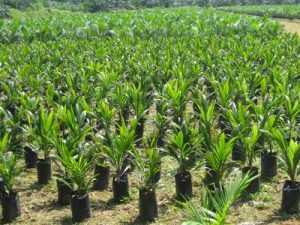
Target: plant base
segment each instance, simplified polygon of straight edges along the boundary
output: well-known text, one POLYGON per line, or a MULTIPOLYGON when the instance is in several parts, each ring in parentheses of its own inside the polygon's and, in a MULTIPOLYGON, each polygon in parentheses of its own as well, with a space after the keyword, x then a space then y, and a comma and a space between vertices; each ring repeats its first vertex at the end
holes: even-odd
POLYGON ((190 172, 186 172, 177 173, 175 176, 176 188, 176 199, 180 201, 184 201, 187 199, 192 198, 193 193, 192 190, 192 178, 190 172))
POLYGON ((277 154, 274 152, 262 152, 261 157, 261 173, 262 177, 269 178, 273 177, 277 175, 277 154))
POLYGON ((157 201, 156 194, 155 190, 140 190, 139 195, 139 215, 141 220, 144 221, 153 221, 158 215, 158 206, 157 201))
POLYGON ((3 220, 9 222, 13 221, 15 219, 21 215, 20 206, 20 202, 19 198, 17 194, 11 194, 9 195, 4 195, 3 194, 1 204, 2 202, 2 210, 3 220))
MULTIPOLYGON (((254 180, 250 182, 249 186, 246 188, 246 192, 252 194, 259 192, 260 188, 260 180, 261 179, 258 178, 254 179, 254 180)), ((242 173, 245 174, 248 172, 249 172, 254 176, 258 175, 258 169, 259 168, 251 166, 253 167, 245 167, 242 169, 242 173)))
POLYGON ((38 183, 43 184, 48 184, 51 179, 52 175, 51 161, 50 159, 46 159, 42 160, 43 159, 38 159, 37 163, 37 167, 38 183))
POLYGON ((87 193, 83 195, 73 195, 71 199, 71 204, 72 218, 73 222, 79 222, 90 217, 91 215, 91 210, 90 206, 89 197, 88 193, 87 193))
POLYGON ((93 183, 93 189, 96 190, 102 191, 107 189, 108 188, 109 180, 109 171, 110 171, 109 167, 97 165, 95 165, 94 171, 95 177, 95 179, 93 183))
POLYGON ((300 182, 293 182, 290 180, 286 180, 283 187, 282 194, 281 210, 288 213, 295 213, 299 212, 300 196, 300 182))
POLYGON ((57 181, 58 198, 58 204, 62 206, 68 205, 70 204, 70 200, 72 192, 72 190, 69 186, 62 182, 58 180, 57 181))
POLYGON ((121 202, 123 198, 129 197, 129 187, 128 174, 124 174, 119 178, 118 179, 115 175, 113 178, 113 185, 112 183, 113 191, 114 201, 117 202, 121 202))

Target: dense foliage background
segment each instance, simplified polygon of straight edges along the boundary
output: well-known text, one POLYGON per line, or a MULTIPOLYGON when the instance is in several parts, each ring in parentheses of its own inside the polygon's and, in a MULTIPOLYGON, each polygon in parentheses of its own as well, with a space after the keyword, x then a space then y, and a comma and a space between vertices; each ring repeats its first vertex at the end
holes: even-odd
POLYGON ((42 7, 47 7, 70 10, 73 11, 82 11, 91 12, 106 11, 113 10, 121 8, 130 9, 144 8, 163 7, 174 7, 190 5, 205 6, 218 6, 241 5, 246 5, 269 4, 298 4, 300 0, 50 0, 52 1, 44 0, 0 0, 0 18, 8 17, 9 13, 8 8, 12 8, 21 10, 25 10, 29 8, 36 9, 42 7))

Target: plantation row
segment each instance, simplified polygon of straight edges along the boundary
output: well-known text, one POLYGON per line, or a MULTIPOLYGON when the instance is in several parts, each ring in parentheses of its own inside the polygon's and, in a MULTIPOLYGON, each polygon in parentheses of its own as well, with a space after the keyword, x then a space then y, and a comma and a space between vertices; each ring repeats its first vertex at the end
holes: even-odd
POLYGON ((230 12, 242 13, 251 15, 262 16, 269 16, 275 18, 297 19, 300 19, 300 6, 298 5, 255 5, 251 6, 234 6, 222 7, 219 9, 230 12))
POLYGON ((1 122, 0 145, 0 173, 2 177, 2 212, 5 220, 11 221, 20 215, 18 194, 14 188, 15 179, 22 171, 19 165, 23 151, 27 168, 37 167, 37 181, 41 184, 46 184, 52 179, 52 167, 54 163, 60 167, 57 172, 58 202, 63 205, 71 204, 73 221, 80 221, 90 216, 89 190, 92 185, 94 189, 105 190, 108 186, 109 172, 113 173, 113 197, 116 203, 129 196, 129 177, 132 170, 139 170, 141 175, 139 212, 142 220, 152 220, 158 216, 155 188, 160 179, 161 157, 168 155, 179 161, 176 177, 176 199, 183 202, 193 196, 191 169, 204 170, 206 175, 203 181, 206 187, 201 198, 202 210, 194 209, 192 202, 183 203, 188 213, 186 220, 210 224, 206 218, 217 220, 216 224, 224 224, 230 206, 243 192, 254 193, 259 191, 260 179, 258 156, 262 157, 261 172, 264 177, 275 177, 277 172, 277 156, 279 156, 290 179, 284 185, 281 209, 286 212, 295 212, 299 211, 300 185, 296 178, 299 171, 300 152, 299 137, 299 60, 300 44, 298 36, 283 33, 280 25, 270 20, 190 8, 168 10, 150 10, 97 15, 77 14, 47 18, 20 20, 6 20, 1 22, 0 69, 1 122), (241 172, 232 179, 231 173, 237 166, 241 172), (94 166, 94 176, 91 171, 94 166))

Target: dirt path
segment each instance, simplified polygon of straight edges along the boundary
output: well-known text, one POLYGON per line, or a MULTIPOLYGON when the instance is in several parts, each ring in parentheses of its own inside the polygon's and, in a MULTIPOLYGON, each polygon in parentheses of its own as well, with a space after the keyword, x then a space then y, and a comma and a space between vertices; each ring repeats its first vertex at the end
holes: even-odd
POLYGON ((288 32, 290 32, 297 33, 300 37, 300 20, 294 20, 280 19, 276 19, 274 20, 278 21, 285 26, 285 30, 288 32))

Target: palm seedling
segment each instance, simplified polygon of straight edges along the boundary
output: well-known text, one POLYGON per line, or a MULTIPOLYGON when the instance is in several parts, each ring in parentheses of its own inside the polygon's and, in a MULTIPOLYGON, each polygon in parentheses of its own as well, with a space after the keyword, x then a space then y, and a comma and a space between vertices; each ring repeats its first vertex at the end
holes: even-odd
POLYGON ((110 92, 109 95, 112 101, 112 103, 117 110, 119 119, 118 122, 118 123, 120 126, 122 122, 122 118, 124 118, 125 122, 128 123, 129 119, 130 112, 129 109, 128 94, 127 96, 128 91, 128 89, 127 91, 128 86, 117 83, 117 84, 113 92, 110 92))
POLYGON ((174 124, 181 125, 183 121, 185 109, 186 109, 186 105, 188 97, 189 86, 188 82, 184 79, 174 79, 165 84, 165 85, 163 93, 163 98, 165 98, 169 108, 171 109, 174 124))
POLYGON ((198 97, 193 99, 195 106, 196 104, 198 114, 199 122, 199 130, 203 138, 203 142, 202 143, 205 150, 206 151, 212 151, 212 148, 214 140, 214 126, 213 124, 216 118, 215 117, 215 101, 213 101, 209 102, 205 94, 198 93, 198 97))
POLYGON ((91 210, 89 200, 88 188, 94 177, 89 177, 88 174, 92 167, 92 163, 89 156, 88 157, 82 153, 76 154, 77 149, 71 149, 62 143, 59 148, 59 154, 58 158, 63 167, 68 175, 68 177, 61 178, 60 180, 71 188, 73 192, 73 194, 71 198, 71 202, 72 218, 74 222, 79 222, 91 216, 91 210))
POLYGON ((176 185, 176 198, 179 200, 184 200, 184 198, 191 198, 193 194, 192 189, 192 179, 191 174, 189 171, 194 164, 197 159, 197 151, 199 147, 200 142, 199 137, 195 130, 188 125, 187 123, 183 123, 179 128, 174 128, 174 133, 169 137, 170 143, 167 147, 167 151, 169 155, 176 159, 179 164, 175 177, 176 185))
POLYGON ((113 124, 113 121, 116 111, 109 103, 104 100, 99 100, 97 104, 97 106, 95 112, 92 113, 93 115, 97 120, 100 127, 104 129, 104 142, 108 145, 109 145, 111 141, 110 138, 111 129, 113 124))
POLYGON ((54 136, 53 132, 58 129, 59 124, 57 119, 54 114, 54 110, 48 111, 42 107, 38 112, 36 116, 29 112, 27 117, 28 121, 28 130, 34 141, 38 145, 37 149, 43 153, 43 157, 38 159, 37 165, 38 179, 39 184, 47 184, 51 179, 52 174, 51 163, 51 150, 53 146, 53 142, 50 140, 54 136))
POLYGON ((217 142, 213 145, 213 149, 205 154, 205 157, 206 165, 208 168, 207 173, 208 171, 208 173, 205 180, 207 184, 211 185, 212 184, 215 186, 219 184, 223 179, 225 176, 229 174, 231 168, 231 164, 228 161, 236 138, 232 138, 226 142, 226 138, 224 133, 222 133, 219 138, 217 142))
MULTIPOLYGON (((32 145, 33 140, 31 139, 33 138, 28 131, 28 121, 25 119, 22 125, 23 132, 24 138, 27 141, 23 144, 24 146, 24 154, 25 164, 26 168, 35 168, 36 166, 37 161, 38 157, 36 150, 32 145)), ((20 96, 21 108, 20 110, 22 114, 23 118, 28 118, 27 117, 27 111, 32 112, 36 111, 39 105, 39 98, 32 97, 26 94, 24 94, 20 96)))
POLYGON ((3 102, 3 105, 6 110, 11 114, 14 116, 16 114, 18 114, 18 108, 19 104, 18 103, 19 97, 19 93, 20 87, 16 81, 14 80, 6 80, 5 82, 1 82, 1 88, 4 93, 3 93, 6 98, 3 102))
MULTIPOLYGON (((86 127, 85 124, 86 113, 83 111, 79 114, 78 109, 73 111, 73 108, 69 109, 69 110, 64 107, 58 110, 58 117, 60 120, 60 122, 65 124, 64 131, 68 135, 61 135, 59 130, 53 132, 54 137, 50 138, 53 140, 56 151, 56 157, 60 162, 62 154, 68 151, 71 156, 75 156, 84 153, 84 143, 86 136, 90 133, 90 128, 86 127)), ((58 203, 61 205, 65 205, 69 204, 69 195, 71 191, 70 187, 60 180, 70 181, 69 174, 63 163, 58 164, 60 169, 60 173, 56 176, 57 178, 58 198, 58 203)))
POLYGON ((283 164, 283 168, 288 175, 291 180, 286 180, 283 186, 282 195, 281 209, 285 212, 291 212, 291 213, 299 211, 300 197, 300 182, 296 181, 296 176, 299 171, 300 157, 300 145, 292 139, 288 142, 282 133, 279 129, 273 129, 273 137, 280 149, 281 154, 279 158, 283 164))
POLYGON ((225 115, 229 123, 231 133, 230 135, 234 137, 238 137, 233 148, 232 153, 232 160, 240 161, 244 162, 246 159, 246 153, 241 142, 241 134, 245 134, 245 133, 249 132, 249 128, 251 127, 248 110, 249 106, 244 106, 241 101, 240 103, 239 101, 237 105, 236 104, 232 102, 230 108, 225 110, 225 115))
POLYGON ((113 178, 113 186, 114 200, 117 202, 121 201, 124 197, 128 197, 129 193, 128 170, 130 169, 130 165, 127 164, 130 153, 134 146, 135 138, 136 120, 131 120, 129 129, 127 127, 123 119, 122 124, 119 128, 119 132, 114 134, 110 134, 110 139, 111 141, 109 145, 105 145, 103 149, 106 156, 111 165, 115 170, 115 174, 113 178))
POLYGON ((267 145, 268 146, 263 146, 263 148, 261 152, 261 171, 262 177, 268 178, 273 177, 277 175, 277 153, 273 148, 273 138, 272 134, 278 121, 279 116, 271 115, 267 120, 264 125, 262 132, 262 134, 264 141, 267 145))
POLYGON ((106 158, 105 153, 103 149, 103 141, 100 137, 96 136, 94 137, 95 145, 94 150, 93 152, 95 164, 94 171, 94 176, 95 178, 93 182, 93 189, 96 190, 102 191, 108 189, 110 168, 107 162, 108 161, 106 158))
POLYGON ((22 169, 17 161, 17 158, 14 152, 9 151, 9 135, 7 132, 0 141, 0 176, 2 177, 4 184, 4 191, 1 195, 2 210, 3 220, 10 222, 21 215, 20 208, 20 202, 18 194, 14 191, 14 187, 17 177, 21 174, 22 169))
POLYGON ((10 142, 10 147, 11 151, 12 151, 18 154, 18 153, 22 152, 23 140, 23 131, 21 128, 21 114, 19 108, 17 107, 15 112, 13 113, 10 112, 10 110, 0 107, 0 110, 3 115, 2 114, 3 118, 2 120, 3 122, 4 127, 5 126, 4 130, 9 130, 10 142))
POLYGON ((140 87, 136 87, 134 84, 130 84, 132 85, 129 85, 129 101, 134 111, 135 115, 135 119, 137 122, 136 131, 136 139, 138 144, 140 144, 143 137, 144 131, 144 127, 151 102, 150 102, 148 97, 144 90, 139 86, 140 87))
POLYGON ((288 140, 297 137, 297 129, 296 131, 298 120, 296 119, 298 119, 300 112, 299 106, 300 104, 300 95, 298 92, 298 96, 295 98, 293 98, 287 95, 284 96, 284 99, 282 103, 284 104, 284 122, 288 125, 284 126, 286 127, 286 139, 288 140))
POLYGON ((156 114, 154 122, 156 126, 156 142, 158 147, 162 147, 164 145, 165 141, 164 139, 167 134, 168 126, 169 128, 170 120, 168 116, 167 117, 168 111, 168 106, 167 104, 163 99, 159 98, 160 99, 156 99, 156 106, 157 114, 156 114))
POLYGON ((216 104, 218 112, 219 112, 219 116, 218 120, 220 129, 228 136, 230 135, 229 123, 225 115, 224 116, 225 110, 225 109, 229 108, 232 96, 231 87, 230 83, 228 79, 224 80, 222 80, 218 82, 213 82, 214 91, 217 95, 217 100, 216 104))
POLYGON ((155 188, 157 179, 157 175, 160 171, 160 166, 161 160, 159 151, 156 149, 148 149, 143 152, 136 150, 133 151, 133 154, 136 160, 136 164, 141 173, 141 179, 142 183, 140 187, 139 196, 139 210, 140 218, 144 221, 150 221, 155 219, 158 215, 158 208, 155 188))
POLYGON ((229 213, 230 208, 234 203, 241 195, 255 177, 247 174, 242 177, 233 176, 228 179, 223 183, 221 183, 216 191, 212 192, 208 189, 203 189, 201 197, 200 207, 197 206, 191 201, 185 203, 181 203, 186 211, 186 215, 183 219, 183 225, 223 225, 228 224, 226 220, 229 213))
MULTIPOLYGON (((258 153, 257 146, 258 141, 261 135, 261 132, 257 124, 253 124, 252 128, 249 134, 246 135, 242 133, 240 138, 244 148, 245 148, 246 164, 248 166, 243 167, 243 170, 242 168, 244 174, 248 172, 249 172, 254 176, 258 175, 258 169, 257 167, 253 165, 256 157, 258 153)), ((255 193, 259 191, 259 187, 260 181, 258 177, 255 179, 250 183, 248 188, 246 190, 250 193, 255 193)))

